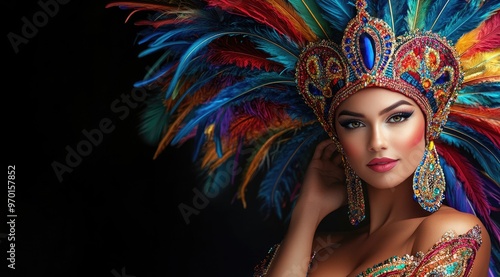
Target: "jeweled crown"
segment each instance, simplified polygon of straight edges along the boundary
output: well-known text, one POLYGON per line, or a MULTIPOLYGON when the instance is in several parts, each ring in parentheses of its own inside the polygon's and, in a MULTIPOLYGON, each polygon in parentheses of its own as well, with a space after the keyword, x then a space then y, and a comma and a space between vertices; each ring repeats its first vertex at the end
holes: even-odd
POLYGON ((356 4, 357 14, 347 25, 340 45, 328 40, 312 42, 303 49, 296 67, 296 79, 299 90, 306 102, 314 111, 320 122, 331 137, 336 140, 334 125, 334 113, 339 104, 351 95, 366 87, 382 87, 401 93, 414 100, 426 115, 427 123, 427 142, 437 138, 448 117, 450 105, 455 101, 458 89, 463 79, 459 60, 454 47, 445 39, 434 33, 428 32, 418 32, 396 37, 388 24, 383 20, 371 17, 366 11, 366 1, 358 0, 356 4))

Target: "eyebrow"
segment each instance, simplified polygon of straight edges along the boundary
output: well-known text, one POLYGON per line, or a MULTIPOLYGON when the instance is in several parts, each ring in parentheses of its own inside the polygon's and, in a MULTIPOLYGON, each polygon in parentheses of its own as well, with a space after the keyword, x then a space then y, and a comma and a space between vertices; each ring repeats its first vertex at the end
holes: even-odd
MULTIPOLYGON (((391 105, 379 112, 379 116, 380 115, 384 114, 402 105, 412 105, 411 103, 405 100, 401 100, 391 105)), ((358 117, 364 117, 364 115, 360 113, 354 112, 347 110, 342 110, 339 114, 338 116, 345 115, 353 116, 358 117)))

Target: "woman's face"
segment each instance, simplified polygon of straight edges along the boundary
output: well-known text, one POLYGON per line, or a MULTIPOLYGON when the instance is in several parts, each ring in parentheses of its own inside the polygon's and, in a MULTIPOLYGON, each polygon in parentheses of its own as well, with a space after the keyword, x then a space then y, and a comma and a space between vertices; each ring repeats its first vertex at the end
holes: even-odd
POLYGON ((376 87, 363 89, 347 99, 337 108, 335 126, 339 140, 344 150, 350 165, 359 177, 372 186, 380 189, 396 187, 411 176, 422 159, 425 147, 425 131, 426 127, 424 115, 417 104, 411 99, 399 93, 376 87))

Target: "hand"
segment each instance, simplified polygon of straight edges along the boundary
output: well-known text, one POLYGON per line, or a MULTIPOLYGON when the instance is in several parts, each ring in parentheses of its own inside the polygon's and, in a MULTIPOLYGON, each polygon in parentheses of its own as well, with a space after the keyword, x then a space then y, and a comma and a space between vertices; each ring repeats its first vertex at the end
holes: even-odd
POLYGON ((347 203, 347 192, 345 182, 345 174, 341 156, 332 140, 328 139, 318 144, 308 167, 298 201, 298 205, 302 209, 310 209, 318 212, 318 218, 322 219, 331 212, 339 208, 347 203))

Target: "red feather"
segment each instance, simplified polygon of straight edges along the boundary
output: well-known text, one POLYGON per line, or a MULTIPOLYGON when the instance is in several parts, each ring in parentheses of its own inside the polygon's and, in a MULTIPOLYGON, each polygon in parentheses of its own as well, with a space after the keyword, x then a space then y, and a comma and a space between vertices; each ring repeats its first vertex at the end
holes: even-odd
POLYGON ((464 190, 467 196, 474 205, 475 210, 479 212, 479 214, 487 218, 492 207, 489 203, 487 196, 484 190, 484 184, 481 180, 484 178, 478 170, 457 150, 453 147, 446 144, 436 142, 436 148, 439 155, 443 157, 450 166, 452 166, 458 179, 463 185, 464 190))
POLYGON ((475 55, 477 53, 487 52, 493 50, 500 48, 500 12, 498 12, 482 23, 478 28, 479 29, 476 37, 475 38, 476 43, 475 43, 463 52, 461 56, 463 58, 475 55))
POLYGON ((290 119, 286 112, 286 106, 274 103, 259 99, 251 102, 249 106, 245 107, 241 107, 241 109, 235 111, 236 116, 231 123, 231 136, 240 138, 253 139, 262 136, 262 134, 268 132, 268 129, 275 127, 277 128, 283 125, 284 122, 290 121, 290 119))
POLYGON ((459 105, 454 105, 451 110, 449 116, 449 120, 457 122, 474 130, 484 135, 490 139, 494 143, 496 147, 500 148, 500 108, 472 107, 467 107, 459 105))
POLYGON ((267 25, 281 34, 289 37, 294 41, 303 44, 307 43, 307 40, 302 33, 293 27, 295 25, 291 18, 284 16, 283 13, 275 9, 274 6, 267 1, 262 0, 248 1, 220 0, 208 0, 207 2, 209 6, 218 7, 230 13, 250 18, 252 18, 258 22, 267 25))
POLYGON ((234 64, 239 67, 243 68, 247 67, 258 70, 262 69, 266 71, 280 71, 284 68, 279 63, 272 61, 267 58, 271 57, 266 53, 257 49, 253 43, 248 38, 234 37, 224 37, 219 39, 210 45, 210 50, 208 54, 208 58, 212 63, 220 65, 234 64))

